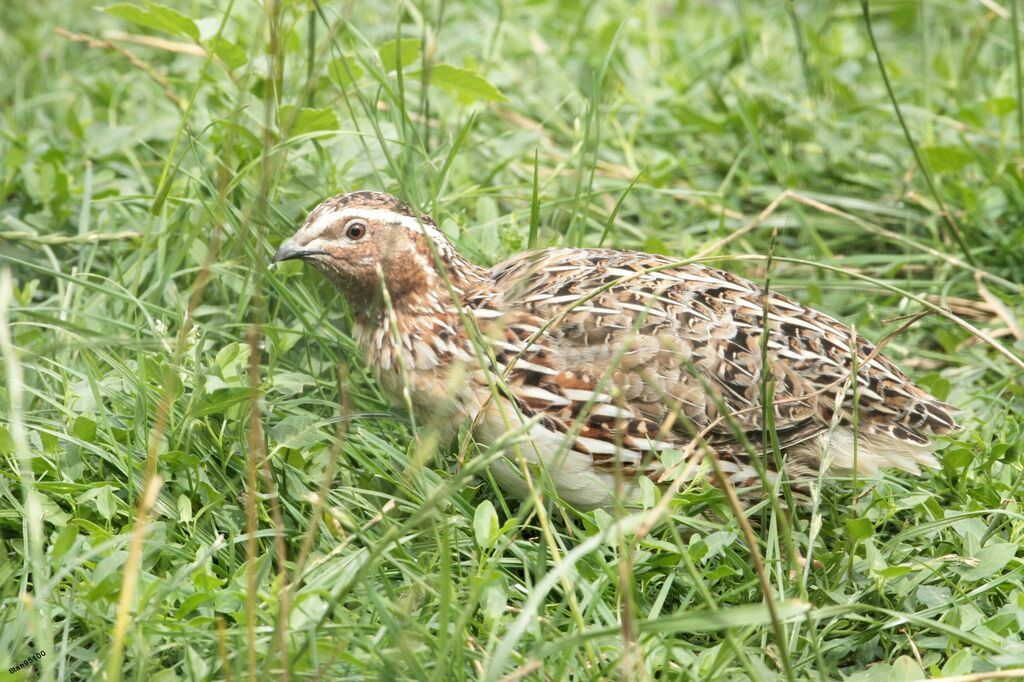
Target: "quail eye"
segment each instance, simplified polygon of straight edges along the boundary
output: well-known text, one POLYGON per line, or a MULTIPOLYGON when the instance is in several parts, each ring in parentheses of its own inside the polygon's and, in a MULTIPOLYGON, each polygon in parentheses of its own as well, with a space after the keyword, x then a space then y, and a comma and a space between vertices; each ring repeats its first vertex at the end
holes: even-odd
POLYGON ((356 241, 363 238, 366 234, 368 229, 366 223, 359 221, 350 221, 347 225, 345 231, 345 235, 349 240, 356 241))

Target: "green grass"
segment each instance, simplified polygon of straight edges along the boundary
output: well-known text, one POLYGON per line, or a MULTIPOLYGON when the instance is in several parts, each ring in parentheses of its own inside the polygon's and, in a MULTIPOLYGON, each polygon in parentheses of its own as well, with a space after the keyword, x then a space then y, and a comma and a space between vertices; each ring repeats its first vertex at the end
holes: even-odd
POLYGON ((859 2, 734 2, 329 3, 173 2, 178 14, 143 6, 104 13, 83 3, 13 1, 0 4, 0 458, 0 670, 45 649, 47 655, 12 679, 116 677, 138 680, 278 678, 459 680, 478 679, 908 680, 1024 667, 1024 395, 1020 327, 1024 312, 1024 111, 1014 3, 902 0, 870 3, 872 37, 859 2), (437 453, 378 392, 349 335, 349 310, 329 284, 294 262, 267 269, 273 249, 323 196, 358 188, 389 190, 431 213, 473 261, 490 264, 535 244, 606 245, 708 259, 844 319, 876 342, 929 304, 952 313, 925 315, 895 337, 885 352, 925 387, 963 409, 964 432, 941 451, 942 468, 922 478, 825 482, 813 509, 761 504, 748 512, 771 593, 765 596, 744 531, 720 491, 697 483, 671 501, 666 522, 638 534, 641 518, 518 505, 481 476, 480 453, 466 439, 437 453), (750 223, 788 190, 769 216, 750 223))

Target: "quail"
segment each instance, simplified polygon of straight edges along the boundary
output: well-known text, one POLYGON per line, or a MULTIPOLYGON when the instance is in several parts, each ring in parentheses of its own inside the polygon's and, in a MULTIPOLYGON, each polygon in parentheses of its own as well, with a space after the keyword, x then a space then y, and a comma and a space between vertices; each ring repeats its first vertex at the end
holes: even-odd
POLYGON ((662 478, 671 451, 697 456, 710 448, 722 474, 740 489, 761 486, 760 470, 777 477, 772 445, 764 441, 769 416, 787 481, 811 480, 820 474, 877 476, 887 466, 915 473, 935 465, 933 436, 956 431, 955 409, 924 392, 871 344, 836 319, 723 270, 646 253, 595 248, 548 248, 522 253, 487 269, 465 259, 430 218, 387 193, 360 190, 324 200, 275 254, 274 262, 301 258, 339 288, 353 310, 355 336, 385 395, 449 437, 468 419, 476 442, 502 450, 489 467, 497 483, 516 496, 529 493, 525 476, 531 467, 545 469, 560 499, 580 509, 606 507, 636 497, 639 477, 662 478))

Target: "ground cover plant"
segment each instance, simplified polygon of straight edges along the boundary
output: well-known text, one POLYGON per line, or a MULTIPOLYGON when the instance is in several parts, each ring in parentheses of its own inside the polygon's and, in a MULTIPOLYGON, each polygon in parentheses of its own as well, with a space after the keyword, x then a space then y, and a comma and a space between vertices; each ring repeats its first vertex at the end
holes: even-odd
POLYGON ((1024 347, 1024 137, 1019 8, 1012 2, 552 2, 504 3, 141 2, 109 5, 14 0, 0 5, 0 546, 0 666, 14 679, 496 679, 906 680, 1024 669, 1024 518, 1021 513, 1024 347), (943 445, 940 468, 921 477, 823 481, 812 505, 754 503, 740 522, 721 490, 697 482, 666 501, 651 487, 646 502, 666 520, 527 504, 503 496, 478 465, 482 454, 464 434, 452 447, 434 441, 383 400, 350 338, 350 313, 332 287, 296 262, 268 268, 274 249, 324 196, 363 187, 393 192, 432 215, 469 258, 484 265, 539 245, 602 245, 696 258, 764 283, 856 326, 929 391, 962 409, 963 432, 943 445))

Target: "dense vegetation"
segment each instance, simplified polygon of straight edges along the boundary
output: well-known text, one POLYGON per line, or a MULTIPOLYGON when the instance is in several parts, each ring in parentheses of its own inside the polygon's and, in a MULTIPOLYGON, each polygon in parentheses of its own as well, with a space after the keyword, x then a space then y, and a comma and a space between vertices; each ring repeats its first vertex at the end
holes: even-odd
POLYGON ((811 679, 902 680, 1024 667, 1024 493, 1024 335, 1024 102, 1021 97, 1020 21, 1015 2, 888 0, 870 3, 870 24, 858 2, 512 2, 342 3, 185 0, 94 8, 88 2, 0 2, 0 457, 0 669, 46 652, 14 679, 115 677, 143 680, 266 677, 345 679, 811 679), (720 490, 698 482, 670 502, 667 521, 638 533, 640 519, 507 500, 474 463, 481 455, 467 437, 439 450, 382 400, 349 336, 349 310, 330 286, 296 262, 268 269, 274 248, 322 197, 358 187, 391 191, 430 213, 473 261, 490 263, 535 244, 609 245, 710 260, 838 316, 875 342, 898 330, 885 352, 935 395, 963 408, 964 432, 943 444, 940 469, 916 478, 825 481, 815 505, 759 504, 748 510, 756 554, 720 490))

